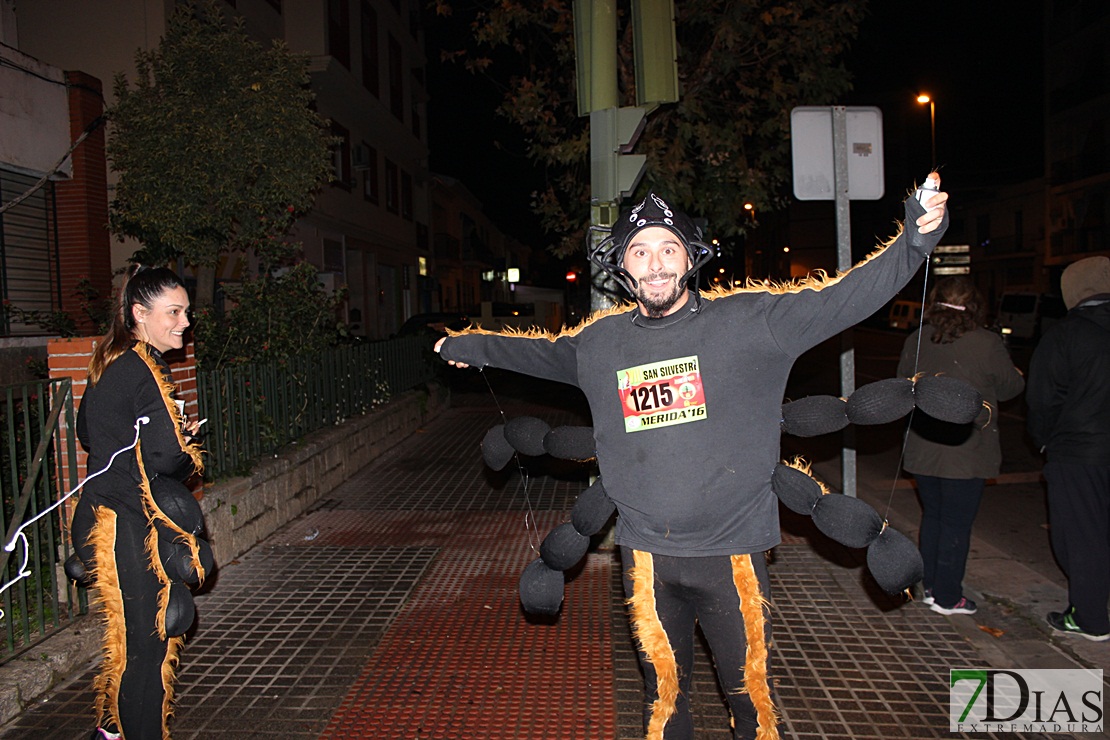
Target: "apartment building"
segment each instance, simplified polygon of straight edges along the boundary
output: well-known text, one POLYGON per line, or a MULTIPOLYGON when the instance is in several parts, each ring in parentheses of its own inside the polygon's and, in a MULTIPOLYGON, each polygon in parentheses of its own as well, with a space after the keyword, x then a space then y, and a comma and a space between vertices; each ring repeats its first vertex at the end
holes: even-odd
MULTIPOLYGON (((431 191, 429 185, 426 120, 425 59, 419 0, 225 0, 228 12, 243 18, 248 33, 260 40, 283 39, 292 51, 308 55, 317 108, 341 142, 334 150, 334 181, 322 190, 311 213, 297 223, 291 237, 304 245, 305 258, 317 267, 326 286, 348 286, 345 318, 355 332, 372 338, 389 336, 411 314, 434 310, 434 286, 426 268, 431 256, 431 191)), ((35 60, 61 70, 79 70, 104 83, 105 103, 112 103, 111 81, 118 72, 133 79, 135 51, 156 48, 178 3, 173 0, 39 0, 17 3, 2 0, 4 25, 14 29, 5 42, 35 60)), ((111 241, 110 265, 121 267, 138 245, 111 241)), ((218 276, 221 281, 236 281, 239 260, 228 258, 218 276)), ((108 172, 107 189, 110 198, 114 178, 108 172)))

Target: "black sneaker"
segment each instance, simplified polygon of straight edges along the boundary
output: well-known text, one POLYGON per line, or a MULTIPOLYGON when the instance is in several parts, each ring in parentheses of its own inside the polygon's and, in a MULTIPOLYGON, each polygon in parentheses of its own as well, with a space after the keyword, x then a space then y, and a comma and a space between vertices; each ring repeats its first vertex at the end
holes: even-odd
POLYGON ((1099 642, 1110 640, 1110 633, 1104 634, 1092 634, 1087 632, 1077 625, 1074 619, 1074 607, 1069 606, 1067 610, 1063 612, 1049 612, 1046 617, 1046 621, 1054 630, 1068 634, 1082 637, 1088 640, 1099 642))
POLYGON ((949 608, 944 607, 935 601, 930 605, 930 609, 938 613, 946 615, 963 614, 971 615, 977 612, 977 606, 974 602, 962 596, 955 605, 949 608))

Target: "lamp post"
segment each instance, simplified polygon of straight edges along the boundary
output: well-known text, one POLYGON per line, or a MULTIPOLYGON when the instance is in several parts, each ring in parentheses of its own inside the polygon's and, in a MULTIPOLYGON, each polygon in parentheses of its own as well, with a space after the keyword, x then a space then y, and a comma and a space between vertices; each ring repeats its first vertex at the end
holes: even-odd
POLYGON ((921 104, 928 104, 930 111, 931 150, 932 160, 931 167, 937 167, 935 132, 935 102, 928 94, 919 94, 915 100, 921 104))

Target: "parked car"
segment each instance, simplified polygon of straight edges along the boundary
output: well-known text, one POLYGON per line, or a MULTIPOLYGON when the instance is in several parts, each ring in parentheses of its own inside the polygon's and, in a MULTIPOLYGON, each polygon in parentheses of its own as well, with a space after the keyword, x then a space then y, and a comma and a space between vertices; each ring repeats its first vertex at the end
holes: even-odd
POLYGON ((921 322, 921 302, 906 300, 895 300, 890 307, 887 324, 891 328, 902 330, 914 330, 921 322))
POLYGON ((1022 343, 1031 343, 1037 341, 1050 326, 1065 316, 1066 308, 1061 298, 1050 294, 1040 294, 1032 292, 1008 292, 1003 294, 999 306, 997 321, 1000 333, 1007 342, 1022 343))

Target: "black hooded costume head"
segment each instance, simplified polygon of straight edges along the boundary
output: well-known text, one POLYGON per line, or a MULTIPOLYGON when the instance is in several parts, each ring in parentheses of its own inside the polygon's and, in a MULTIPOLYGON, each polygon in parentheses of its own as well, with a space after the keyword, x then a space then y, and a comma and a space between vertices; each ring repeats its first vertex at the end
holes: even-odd
POLYGON ((637 233, 648 227, 663 227, 675 234, 686 250, 691 266, 679 280, 679 285, 685 285, 713 256, 713 250, 702 241, 702 232, 687 215, 675 209, 654 192, 650 192, 641 202, 627 210, 622 211, 608 238, 604 239, 591 253, 591 260, 605 271, 635 298, 639 283, 623 266, 624 256, 628 246, 637 233))

